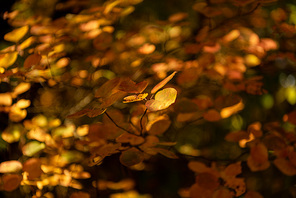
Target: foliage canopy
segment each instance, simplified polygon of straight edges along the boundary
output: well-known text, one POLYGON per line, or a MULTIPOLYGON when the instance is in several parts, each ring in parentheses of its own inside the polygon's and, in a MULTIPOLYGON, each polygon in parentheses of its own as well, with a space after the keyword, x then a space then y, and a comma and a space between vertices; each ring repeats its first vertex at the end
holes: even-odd
POLYGON ((291 1, 263 0, 190 0, 186 1, 102 0, 52 0, 20 0, 3 16, 13 28, 10 32, 6 32, 1 43, 0 60, 0 102, 1 138, 0 189, 3 197, 111 197, 148 198, 152 197, 215 198, 243 197, 248 198, 277 197, 296 197, 296 150, 296 90, 295 86, 296 50, 296 5, 291 1))

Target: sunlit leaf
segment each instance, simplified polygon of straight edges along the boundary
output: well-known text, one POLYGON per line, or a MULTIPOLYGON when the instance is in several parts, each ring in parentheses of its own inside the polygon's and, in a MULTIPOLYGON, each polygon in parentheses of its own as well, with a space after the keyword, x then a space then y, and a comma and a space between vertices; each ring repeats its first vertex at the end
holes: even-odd
POLYGON ((132 95, 128 96, 123 99, 124 100, 123 103, 127 103, 141 101, 145 99, 148 95, 148 93, 142 93, 144 94, 132 95))
POLYGON ((223 108, 220 113, 222 119, 223 118, 227 118, 236 113, 244 108, 244 105, 242 101, 241 101, 235 105, 228 107, 223 108))
POLYGON ((164 86, 173 78, 176 73, 176 71, 174 72, 159 83, 151 90, 152 95, 153 94, 155 93, 164 86))
POLYGON ((34 155, 45 148, 45 144, 43 143, 41 143, 37 141, 32 141, 23 146, 22 151, 24 155, 28 156, 32 156, 34 155))
POLYGON ((18 188, 22 180, 22 176, 17 174, 9 174, 7 175, 3 175, 2 178, 3 186, 3 190, 8 191, 12 191, 18 188))
POLYGON ((155 100, 153 99, 147 101, 145 105, 146 106, 148 110, 152 111, 156 111, 165 109, 169 107, 169 106, 175 102, 177 95, 177 91, 173 88, 166 88, 156 93, 155 98, 155 100))
POLYGON ((4 35, 4 39, 8 41, 17 43, 18 42, 26 35, 29 29, 29 26, 25 26, 15 29, 12 31, 4 35))
POLYGON ((138 149, 134 148, 131 148, 127 150, 122 152, 120 156, 120 160, 121 164, 122 164, 129 167, 130 166, 131 166, 141 163, 143 160, 143 155, 138 149))
POLYGON ((32 54, 30 55, 25 59, 24 66, 25 69, 28 69, 39 64, 42 58, 43 57, 39 54, 32 54))
POLYGON ((15 160, 10 160, 12 161, 5 161, 1 163, 0 164, 0 173, 14 173, 19 172, 22 168, 23 167, 21 163, 20 162, 15 160))
POLYGON ((1 135, 2 139, 9 143, 11 143, 19 141, 19 140, 21 136, 22 130, 23 132, 23 127, 19 124, 14 124, 9 126, 1 133, 1 135))
POLYGON ((17 59, 18 55, 18 52, 6 52, 8 53, 4 53, 0 54, 0 67, 7 68, 12 65, 14 64, 17 59))
POLYGON ((0 93, 0 105, 11 106, 12 102, 12 97, 10 93, 0 93))
POLYGON ((24 119, 27 115, 27 111, 24 109, 22 109, 14 105, 14 106, 11 107, 9 114, 9 118, 10 120, 15 122, 19 122, 24 119))
POLYGON ((144 54, 145 55, 150 54, 154 52, 156 48, 155 45, 146 43, 147 44, 145 44, 138 49, 138 51, 140 54, 144 54))
POLYGON ((23 109, 29 107, 31 105, 31 101, 29 100, 21 99, 18 101, 17 102, 15 105, 17 108, 23 109))
POLYGON ((13 94, 13 97, 16 97, 21 94, 29 90, 31 86, 31 85, 30 83, 22 82, 20 84, 16 86, 12 94, 13 94))

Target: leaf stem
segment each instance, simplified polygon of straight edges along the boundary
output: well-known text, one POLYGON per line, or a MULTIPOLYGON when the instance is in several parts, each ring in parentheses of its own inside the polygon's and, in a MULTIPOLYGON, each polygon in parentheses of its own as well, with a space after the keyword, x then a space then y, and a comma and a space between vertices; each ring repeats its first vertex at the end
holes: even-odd
POLYGON ((110 119, 113 124, 120 129, 121 129, 130 134, 138 136, 138 135, 133 133, 122 127, 117 124, 111 117, 107 112, 105 112, 106 116, 110 119))
POLYGON ((142 136, 143 129, 143 125, 142 122, 143 118, 147 112, 148 109, 146 108, 140 120, 140 135, 142 136))

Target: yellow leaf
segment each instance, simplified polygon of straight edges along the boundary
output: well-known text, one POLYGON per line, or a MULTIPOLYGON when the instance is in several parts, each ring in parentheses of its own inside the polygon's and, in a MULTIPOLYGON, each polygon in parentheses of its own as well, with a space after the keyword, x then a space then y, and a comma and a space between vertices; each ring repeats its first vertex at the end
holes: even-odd
POLYGON ((7 93, 0 93, 0 105, 9 106, 11 106, 12 102, 12 98, 11 94, 7 93))
POLYGON ((21 109, 22 109, 26 108, 30 106, 31 102, 30 100, 28 100, 22 99, 18 101, 15 105, 17 107, 21 109))
POLYGON ((31 85, 32 84, 23 82, 21 83, 16 87, 15 88, 12 94, 14 98, 18 96, 18 95, 23 93, 29 90, 31 86, 31 85))
POLYGON ((166 88, 166 89, 159 91, 155 96, 155 100, 153 99, 147 101, 145 105, 146 106, 148 110, 152 111, 156 111, 165 109, 169 107, 169 106, 175 102, 177 96, 177 92, 176 89, 172 88, 166 88))
POLYGON ((4 39, 7 41, 13 42, 17 43, 19 41, 25 36, 29 29, 29 26, 24 26, 19 28, 18 28, 4 35, 4 39))
POLYGON ((13 64, 14 64, 17 58, 18 54, 18 52, 10 52, 8 53, 0 54, 0 67, 7 68, 13 64))
POLYGON ((133 95, 125 97, 123 103, 128 103, 132 102, 141 101, 145 99, 148 95, 148 93, 142 93, 144 94, 134 95, 133 95))
POLYGON ((12 161, 5 161, 1 163, 0 164, 0 173, 10 173, 17 172, 23 169, 21 168, 23 167, 21 163, 20 162, 15 160, 10 160, 12 161))

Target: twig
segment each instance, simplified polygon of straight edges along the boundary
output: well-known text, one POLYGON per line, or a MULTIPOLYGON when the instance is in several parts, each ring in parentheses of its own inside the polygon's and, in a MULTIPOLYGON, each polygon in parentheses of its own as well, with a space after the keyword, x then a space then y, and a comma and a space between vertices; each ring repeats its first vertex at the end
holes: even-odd
POLYGON ((107 112, 105 112, 106 116, 112 121, 115 126, 121 129, 130 134, 138 136, 140 135, 135 134, 120 126, 113 120, 107 112))
POLYGON ((142 122, 143 118, 145 115, 148 109, 146 108, 140 120, 140 134, 142 137, 143 127, 142 122))

